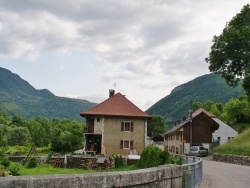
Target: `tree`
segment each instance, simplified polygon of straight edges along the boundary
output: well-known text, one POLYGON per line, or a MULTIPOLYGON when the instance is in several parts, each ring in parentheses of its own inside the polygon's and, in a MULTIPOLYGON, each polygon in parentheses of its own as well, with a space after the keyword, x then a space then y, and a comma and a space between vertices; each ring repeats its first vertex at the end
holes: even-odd
POLYGON ((208 57, 205 59, 207 63, 210 63, 209 68, 211 72, 220 73, 222 76, 230 86, 237 86, 243 78, 243 86, 249 97, 250 95, 250 35, 250 7, 247 3, 243 8, 240 13, 239 13, 234 17, 232 19, 229 23, 227 23, 221 35, 217 36, 214 36, 213 41, 213 45, 211 46, 211 50, 208 57))
POLYGON ((229 123, 236 123, 249 122, 250 118, 250 106, 246 96, 243 96, 238 99, 230 99, 228 103, 225 104, 223 113, 221 117, 222 117, 222 119, 229 123))
POLYGON ((28 145, 30 142, 30 133, 27 127, 19 127, 13 126, 15 127, 11 127, 8 131, 7 135, 8 143, 11 146, 18 145, 22 146, 24 145, 28 145))
POLYGON ((154 135, 163 133, 167 130, 166 119, 163 117, 159 115, 153 115, 153 116, 149 123, 147 128, 148 136, 154 136, 154 135))

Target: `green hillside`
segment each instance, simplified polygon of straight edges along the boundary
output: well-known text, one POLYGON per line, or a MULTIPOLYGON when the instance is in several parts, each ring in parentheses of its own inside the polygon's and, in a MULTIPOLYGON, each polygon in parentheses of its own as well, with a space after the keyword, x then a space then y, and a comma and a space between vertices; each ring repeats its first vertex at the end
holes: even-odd
POLYGON ((74 99, 56 96, 47 89, 38 90, 33 87, 26 81, 17 75, 6 69, 0 67, 0 110, 6 110, 8 114, 13 115, 17 114, 27 118, 38 116, 49 117, 47 118, 53 119, 66 118, 75 120, 82 121, 82 119, 79 114, 82 111, 84 111, 96 105, 96 103, 92 103, 88 101, 79 99, 74 99))
POLYGON ((148 114, 155 115, 160 115, 167 118, 168 124, 171 127, 176 120, 180 119, 187 114, 190 108, 192 102, 203 102, 207 100, 211 100, 215 102, 219 102, 225 104, 229 99, 233 98, 237 98, 244 93, 244 91, 241 86, 234 88, 228 86, 220 75, 214 74, 209 74, 198 77, 193 80, 174 88, 170 94, 159 101, 151 107, 146 111, 148 114))
POLYGON ((241 155, 246 156, 250 156, 250 128, 244 131, 244 132, 240 134, 231 141, 221 146, 217 147, 214 151, 214 153, 225 154, 241 155))

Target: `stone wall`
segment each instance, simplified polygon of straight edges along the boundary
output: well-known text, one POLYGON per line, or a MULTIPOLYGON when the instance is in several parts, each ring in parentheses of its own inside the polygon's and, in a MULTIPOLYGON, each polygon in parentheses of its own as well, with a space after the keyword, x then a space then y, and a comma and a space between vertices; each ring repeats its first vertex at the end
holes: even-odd
POLYGON ((250 156, 241 156, 237 155, 221 154, 213 154, 213 160, 216 161, 225 162, 234 164, 245 165, 250 166, 250 156))
POLYGON ((29 187, 30 188, 44 188, 42 187, 51 188, 90 188, 94 188, 121 187, 142 188, 146 188, 150 187, 155 188, 182 188, 182 167, 175 165, 166 165, 157 167, 153 168, 143 169, 133 171, 93 173, 87 174, 63 175, 34 176, 19 176, 5 177, 1 178, 0 183, 0 188, 14 188, 18 187, 23 188, 29 187))

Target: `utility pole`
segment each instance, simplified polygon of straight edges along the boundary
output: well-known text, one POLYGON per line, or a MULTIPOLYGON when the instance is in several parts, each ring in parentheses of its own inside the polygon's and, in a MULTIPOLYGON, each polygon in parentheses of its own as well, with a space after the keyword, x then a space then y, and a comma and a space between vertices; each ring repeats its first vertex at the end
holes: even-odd
POLYGON ((190 121, 190 147, 191 149, 193 143, 192 136, 193 138, 192 133, 192 99, 190 102, 190 111, 189 115, 190 121))

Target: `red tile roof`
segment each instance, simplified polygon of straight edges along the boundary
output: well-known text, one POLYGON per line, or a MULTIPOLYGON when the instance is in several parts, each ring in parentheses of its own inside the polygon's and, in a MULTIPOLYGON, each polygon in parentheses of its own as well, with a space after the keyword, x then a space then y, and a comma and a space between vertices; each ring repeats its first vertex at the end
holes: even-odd
POLYGON ((202 108, 199 109, 192 113, 192 117, 194 117, 198 115, 203 112, 209 116, 210 117, 215 117, 217 116, 209 112, 202 108))
POLYGON ((152 117, 141 110, 130 101, 123 95, 121 93, 117 93, 101 103, 89 110, 80 113, 81 116, 93 115, 112 116, 123 116, 138 117, 143 117, 148 118, 152 117))

